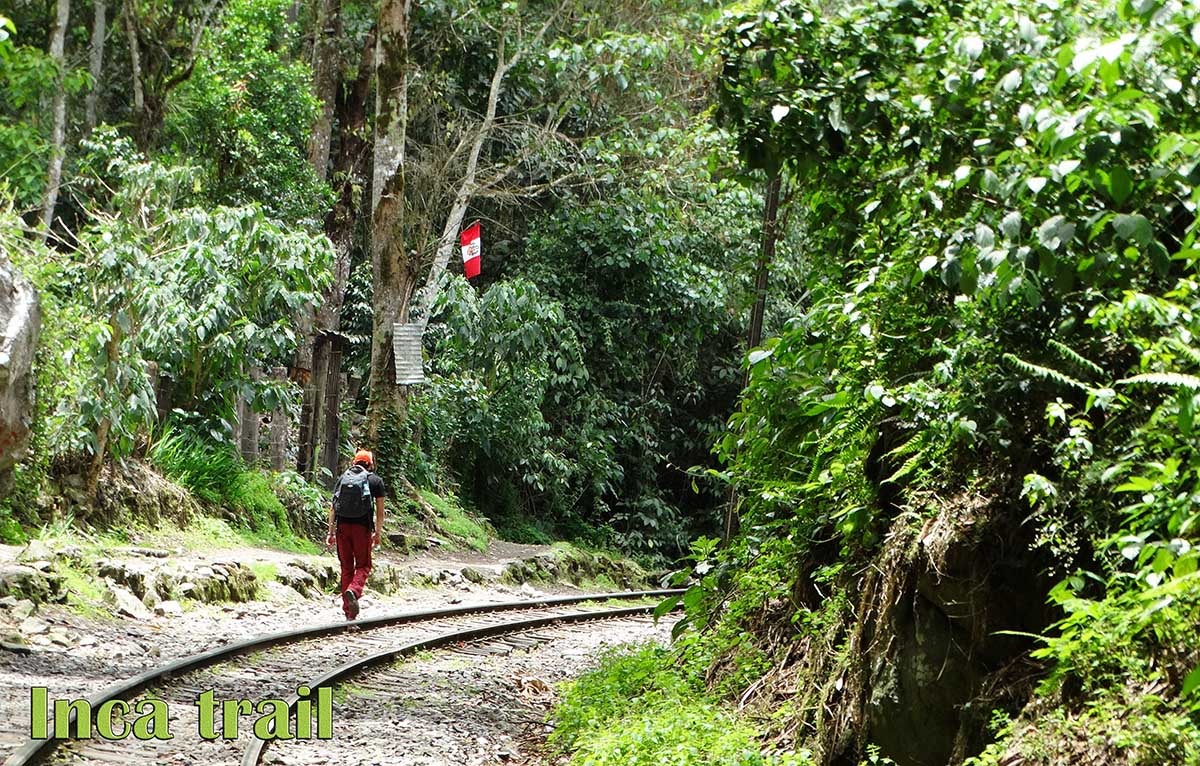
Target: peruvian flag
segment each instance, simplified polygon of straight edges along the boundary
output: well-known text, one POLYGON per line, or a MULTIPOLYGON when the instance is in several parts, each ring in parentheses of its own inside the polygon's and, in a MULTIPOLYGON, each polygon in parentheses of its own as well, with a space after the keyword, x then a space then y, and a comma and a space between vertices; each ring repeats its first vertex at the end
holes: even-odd
POLYGON ((464 268, 464 274, 468 279, 478 276, 480 272, 481 254, 480 223, 476 222, 471 226, 463 231, 460 238, 464 268))

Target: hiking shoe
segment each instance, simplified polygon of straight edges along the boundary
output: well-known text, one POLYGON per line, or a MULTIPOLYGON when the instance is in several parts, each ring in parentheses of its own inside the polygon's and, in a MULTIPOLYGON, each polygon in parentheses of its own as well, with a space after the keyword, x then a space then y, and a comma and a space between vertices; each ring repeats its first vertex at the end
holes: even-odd
POLYGON ((354 620, 358 616, 359 610, 358 598, 352 590, 347 589, 343 594, 343 600, 345 609, 345 613, 348 620, 354 620))

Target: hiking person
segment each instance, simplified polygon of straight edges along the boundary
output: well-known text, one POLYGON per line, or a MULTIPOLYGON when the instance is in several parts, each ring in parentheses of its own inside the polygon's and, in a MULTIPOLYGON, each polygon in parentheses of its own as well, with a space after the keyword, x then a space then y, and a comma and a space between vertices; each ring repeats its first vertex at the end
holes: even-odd
POLYGON ((379 544, 383 524, 385 485, 382 479, 373 472, 374 460, 373 453, 367 450, 357 450, 351 466, 335 483, 329 515, 327 545, 336 545, 341 574, 340 585, 344 614, 348 620, 354 620, 359 612, 359 600, 371 568, 371 553, 374 546, 379 544))

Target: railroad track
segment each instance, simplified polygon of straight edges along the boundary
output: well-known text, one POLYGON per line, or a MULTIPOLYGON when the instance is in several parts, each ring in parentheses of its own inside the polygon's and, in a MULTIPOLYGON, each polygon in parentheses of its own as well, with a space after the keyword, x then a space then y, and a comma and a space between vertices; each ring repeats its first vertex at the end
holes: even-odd
MULTIPOLYGON (((30 739, 7 758, 4 766, 29 766, 36 764, 72 765, 82 763, 145 764, 221 764, 255 766, 262 760, 265 743, 251 732, 258 711, 241 711, 236 738, 222 728, 217 739, 201 739, 199 697, 211 691, 218 728, 223 726, 221 701, 283 699, 294 711, 301 686, 310 688, 308 704, 316 704, 319 689, 388 665, 397 659, 422 651, 513 636, 505 640, 514 648, 548 639, 537 632, 558 625, 577 624, 604 619, 626 619, 649 614, 654 603, 614 607, 611 602, 647 601, 678 593, 662 590, 550 598, 414 612, 334 624, 258 637, 176 660, 100 691, 87 699, 92 712, 111 700, 126 700, 132 709, 114 714, 114 728, 132 727, 138 717, 137 705, 160 699, 169 713, 170 739, 78 739, 75 715, 71 714, 70 738, 30 739)), ((494 648, 459 650, 493 652, 494 648)), ((52 712, 46 718, 53 727, 52 712)))

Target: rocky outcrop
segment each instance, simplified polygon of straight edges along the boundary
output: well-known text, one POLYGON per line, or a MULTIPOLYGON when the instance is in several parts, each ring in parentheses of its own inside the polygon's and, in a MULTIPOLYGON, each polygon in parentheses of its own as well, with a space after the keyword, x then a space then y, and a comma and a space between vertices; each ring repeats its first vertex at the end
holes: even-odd
POLYGON ((163 477, 141 462, 130 460, 118 465, 107 465, 102 469, 96 498, 88 497, 84 472, 67 472, 52 478, 52 486, 37 502, 42 504, 35 509, 42 519, 59 518, 70 514, 78 521, 98 527, 109 527, 138 523, 155 526, 167 521, 181 527, 203 512, 195 498, 182 487, 163 477))
POLYGON ((634 589, 647 587, 650 575, 633 562, 599 553, 593 553, 571 546, 556 547, 549 552, 511 562, 505 568, 500 578, 501 582, 513 585, 532 583, 568 583, 578 586, 589 584, 626 589, 634 589))
POLYGON ((15 599, 29 601, 35 604, 65 601, 66 591, 61 577, 55 574, 44 561, 36 564, 11 563, 0 565, 0 597, 10 596, 15 599))
POLYGON ((33 411, 33 376, 31 370, 38 338, 40 318, 37 296, 31 285, 19 275, 6 257, 0 254, 0 498, 6 497, 11 489, 13 467, 26 455, 33 411))
MULTIPOLYGON (((794 709, 805 711, 803 744, 814 751, 816 763, 830 766, 860 763, 869 743, 899 766, 946 766, 978 753, 983 743, 977 739, 993 709, 1012 707, 1014 660, 1030 649, 1030 641, 1018 634, 1039 634, 1051 619, 1043 597, 1049 585, 1040 574, 1046 566, 1032 553, 1020 510, 990 505, 977 496, 932 499, 929 515, 905 514, 895 519, 878 553, 839 584, 849 598, 827 630, 806 634, 794 648, 795 664, 786 671, 794 709)), ((794 595, 798 603, 807 603, 803 588, 794 595)))

